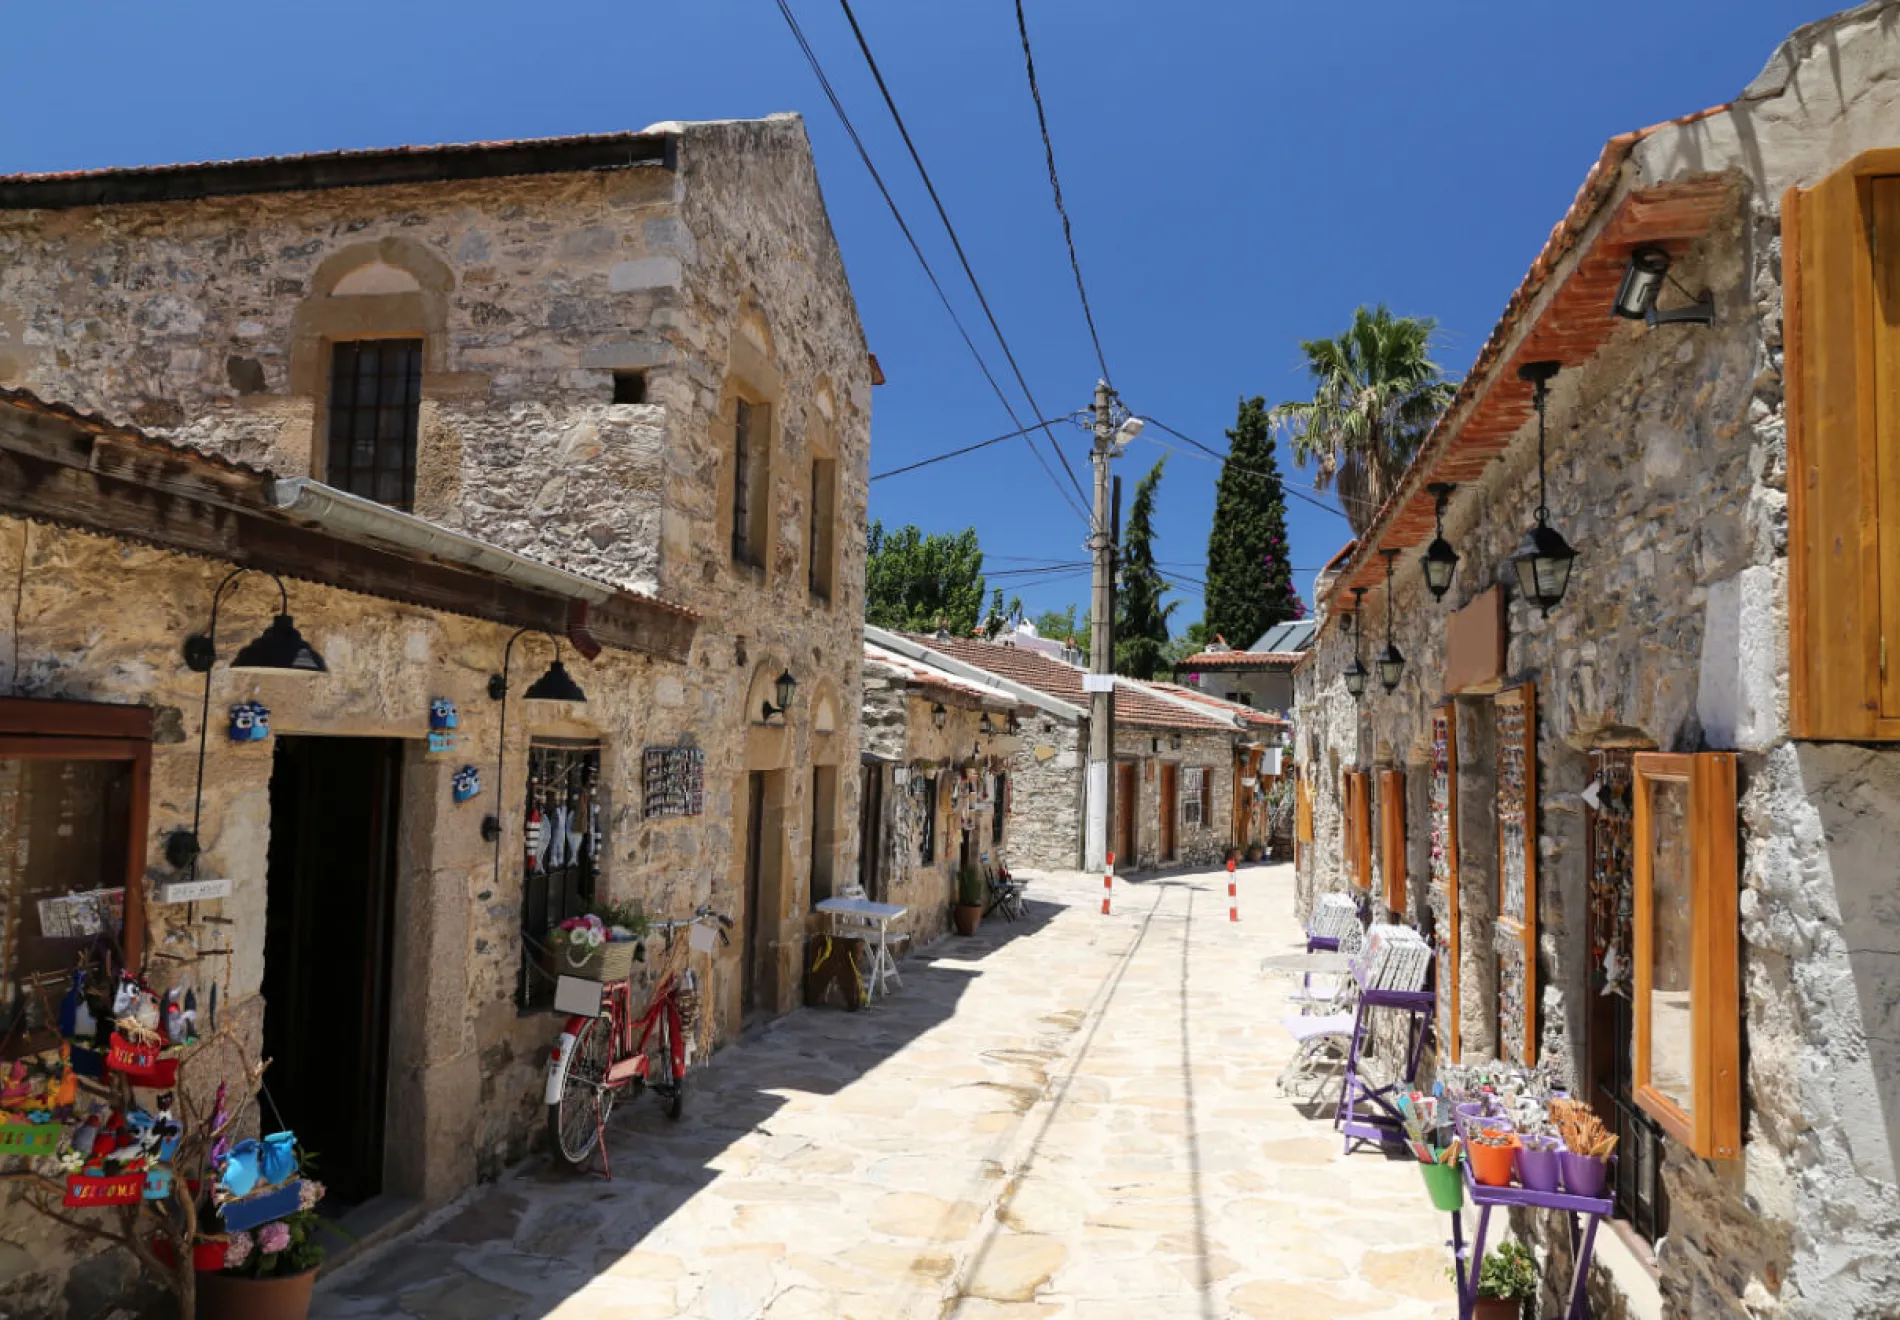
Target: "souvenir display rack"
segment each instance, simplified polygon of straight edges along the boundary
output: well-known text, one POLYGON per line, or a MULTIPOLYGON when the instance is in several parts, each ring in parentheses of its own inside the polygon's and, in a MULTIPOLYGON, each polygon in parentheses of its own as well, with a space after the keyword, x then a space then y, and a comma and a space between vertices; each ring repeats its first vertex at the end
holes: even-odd
POLYGON ((1450 1062, 1457 1063, 1460 1053, 1459 1000, 1460 920, 1456 812, 1456 730, 1455 707, 1449 702, 1433 711, 1430 777, 1430 874, 1439 916, 1434 933, 1437 970, 1438 1022, 1438 1045, 1450 1062))
POLYGON ((1614 1212, 1610 1196, 1587 1197, 1561 1192, 1538 1191, 1515 1185, 1504 1187, 1486 1185, 1475 1180, 1468 1162, 1463 1169, 1466 1195, 1479 1212, 1477 1230, 1467 1259, 1462 1227, 1462 1211, 1451 1211, 1459 1320, 1472 1320, 1476 1313, 1478 1280, 1493 1207, 1554 1210, 1564 1214, 1569 1232, 1573 1270, 1565 1296, 1564 1320, 1587 1320, 1592 1311, 1585 1291, 1599 1223, 1614 1212))
POLYGON ((1409 1090, 1417 1074, 1434 1013, 1434 995, 1422 988, 1429 953, 1407 927, 1373 927, 1363 949, 1353 960, 1352 973, 1360 989, 1335 1120, 1345 1139, 1344 1153, 1351 1154, 1357 1144, 1387 1145, 1403 1141, 1404 1123, 1394 1097, 1409 1090), (1373 1086, 1365 1076, 1361 1050, 1370 1040, 1369 1013, 1377 1008, 1403 1013, 1407 1019, 1407 1044, 1401 1074, 1384 1086, 1373 1086))
POLYGON ((1500 1052, 1505 1059, 1530 1067, 1536 1062, 1537 822, 1536 700, 1534 683, 1527 683, 1501 690, 1495 698, 1497 815, 1500 852, 1498 914, 1495 941, 1500 1052))
POLYGON ((1595 990, 1628 999, 1631 993, 1632 925, 1634 912, 1630 749, 1610 748, 1590 752, 1590 765, 1596 800, 1588 813, 1590 942, 1595 990))

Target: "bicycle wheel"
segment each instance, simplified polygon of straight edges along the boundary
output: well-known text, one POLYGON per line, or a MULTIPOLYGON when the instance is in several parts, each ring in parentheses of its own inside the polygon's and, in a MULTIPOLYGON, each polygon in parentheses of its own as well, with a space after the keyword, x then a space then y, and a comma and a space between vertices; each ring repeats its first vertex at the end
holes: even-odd
POLYGON ((684 1111, 685 1075, 673 1076, 672 1031, 669 1014, 662 1010, 649 1039, 647 1084, 659 1100, 665 1115, 671 1120, 678 1120, 684 1111))
POLYGON ((603 1085, 613 1057, 613 1020, 609 1017, 589 1019, 578 1033, 558 1100, 548 1105, 547 1121, 550 1143, 557 1156, 571 1168, 583 1168, 593 1153, 613 1105, 615 1092, 603 1085))

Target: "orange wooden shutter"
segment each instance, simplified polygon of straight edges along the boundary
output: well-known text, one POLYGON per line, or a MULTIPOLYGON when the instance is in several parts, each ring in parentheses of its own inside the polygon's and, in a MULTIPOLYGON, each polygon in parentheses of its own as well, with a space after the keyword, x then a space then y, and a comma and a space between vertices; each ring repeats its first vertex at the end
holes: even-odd
POLYGON ((1405 774, 1400 770, 1380 771, 1381 866, 1386 908, 1393 913, 1404 914, 1406 902, 1406 856, 1404 786, 1405 774))
POLYGON ((1900 649, 1900 410, 1900 332, 1892 298, 1900 288, 1900 179, 1894 153, 1869 153, 1808 189, 1791 189, 1783 198, 1784 350, 1787 404, 1790 595, 1791 723, 1796 737, 1866 740, 1900 739, 1900 652, 1888 660, 1889 641, 1900 649))

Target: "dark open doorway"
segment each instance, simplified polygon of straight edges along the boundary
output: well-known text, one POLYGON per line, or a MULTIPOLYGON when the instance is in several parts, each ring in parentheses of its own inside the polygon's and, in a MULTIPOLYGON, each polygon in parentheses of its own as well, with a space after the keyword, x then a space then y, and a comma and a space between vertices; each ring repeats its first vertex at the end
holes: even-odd
POLYGON ((360 1204, 382 1191, 392 913, 394 907, 402 747, 400 740, 282 735, 276 739, 271 784, 271 837, 268 857, 264 1053, 272 1062, 265 1079, 272 1102, 262 1108, 266 1131, 282 1126, 295 1132, 303 1149, 318 1156, 316 1171, 328 1190, 326 1210, 360 1204))

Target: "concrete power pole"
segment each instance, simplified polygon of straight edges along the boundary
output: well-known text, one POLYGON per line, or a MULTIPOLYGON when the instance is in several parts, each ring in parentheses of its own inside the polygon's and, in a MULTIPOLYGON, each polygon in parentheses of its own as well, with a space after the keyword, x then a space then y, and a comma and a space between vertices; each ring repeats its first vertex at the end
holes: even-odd
POLYGON ((1114 559, 1109 465, 1114 435, 1109 386, 1098 380, 1092 405, 1094 439, 1092 455, 1094 508, 1089 546, 1093 559, 1090 671, 1084 682, 1090 694, 1090 734, 1085 803, 1084 869, 1100 871, 1110 848, 1109 830, 1113 814, 1113 677, 1114 559))

